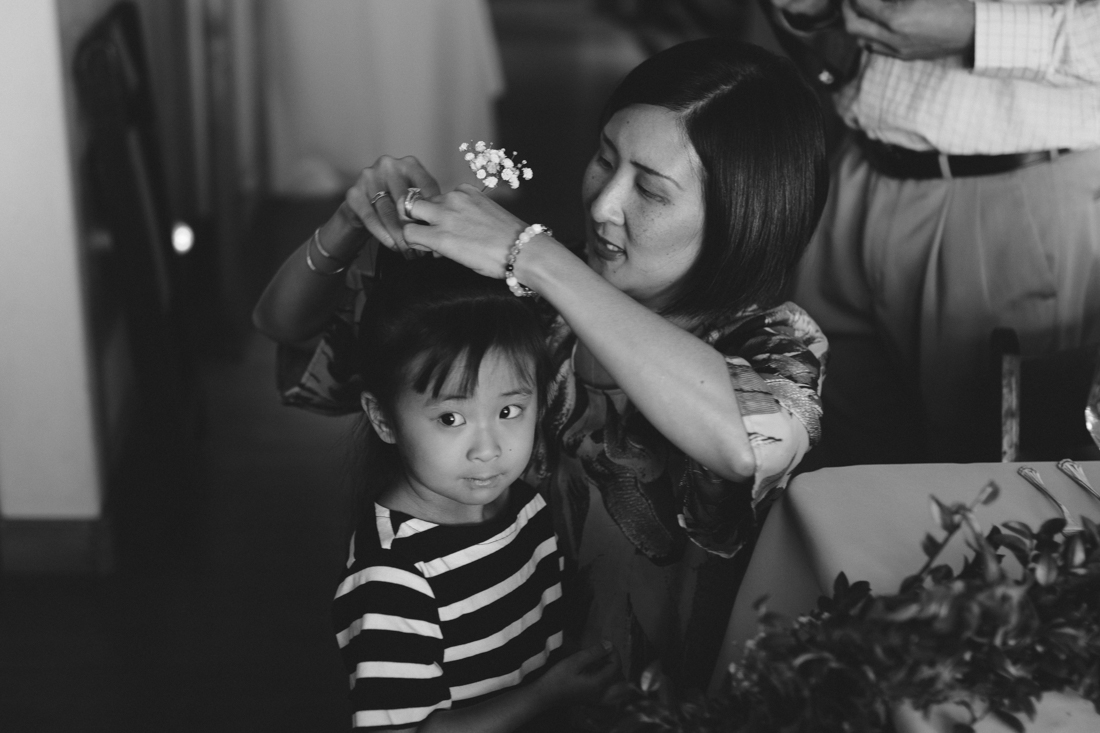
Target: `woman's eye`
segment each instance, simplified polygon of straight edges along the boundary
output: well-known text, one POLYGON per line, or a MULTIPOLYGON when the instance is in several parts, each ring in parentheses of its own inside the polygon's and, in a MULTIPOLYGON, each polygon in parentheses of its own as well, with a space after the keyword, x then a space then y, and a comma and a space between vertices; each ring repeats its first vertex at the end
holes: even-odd
POLYGON ((460 415, 456 413, 445 413, 438 418, 441 423, 445 426, 452 427, 465 424, 465 419, 460 415))
POLYGON ((601 155, 596 157, 596 162, 598 166, 604 169, 609 169, 613 166, 610 160, 604 156, 601 155))
POLYGON ((523 408, 517 405, 508 405, 501 410, 500 417, 504 419, 513 419, 522 414, 523 408))
POLYGON ((663 198, 658 194, 654 192, 649 190, 643 186, 637 184, 637 188, 641 195, 647 198, 659 201, 663 198))

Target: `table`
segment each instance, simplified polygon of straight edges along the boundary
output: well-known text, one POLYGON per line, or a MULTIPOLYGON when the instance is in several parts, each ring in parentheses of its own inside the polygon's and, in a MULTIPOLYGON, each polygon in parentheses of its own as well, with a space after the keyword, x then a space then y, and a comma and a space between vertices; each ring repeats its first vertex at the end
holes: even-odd
MULTIPOLYGON (((1002 491, 994 503, 976 508, 975 514, 984 532, 992 525, 1015 519, 1035 526, 1049 518, 1061 516, 1057 508, 1016 473, 1020 463, 874 465, 824 469, 794 477, 784 496, 773 507, 763 527, 732 612, 711 688, 718 686, 730 662, 740 658, 744 642, 756 634, 756 613, 751 606, 759 598, 768 594, 768 609, 793 619, 813 608, 819 595, 830 594, 835 576, 843 570, 850 581, 867 580, 876 594, 894 594, 903 578, 917 571, 925 560, 919 544, 927 532, 940 539, 943 535, 930 514, 930 495, 946 503, 970 502, 988 481, 995 481, 1002 491)), ((1100 520, 1100 503, 1075 484, 1051 462, 1033 462, 1050 492, 1065 504, 1074 518, 1084 515, 1100 520)), ((959 531, 937 561, 960 569, 966 550, 964 533, 959 531)), ((1100 488, 1100 461, 1080 463, 1093 486, 1100 488)))

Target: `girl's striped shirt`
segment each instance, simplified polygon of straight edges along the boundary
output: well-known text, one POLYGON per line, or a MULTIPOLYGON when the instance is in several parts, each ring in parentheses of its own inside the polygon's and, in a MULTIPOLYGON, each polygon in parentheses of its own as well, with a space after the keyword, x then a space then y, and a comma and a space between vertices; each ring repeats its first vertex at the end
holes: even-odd
POLYGON ((475 525, 438 525, 374 504, 375 517, 360 524, 353 539, 347 572, 336 593, 332 612, 338 641, 350 678, 354 728, 414 727, 434 711, 473 704, 527 680, 557 658, 554 652, 562 644, 561 583, 562 560, 545 500, 522 481, 514 483, 505 509, 490 521, 475 525))

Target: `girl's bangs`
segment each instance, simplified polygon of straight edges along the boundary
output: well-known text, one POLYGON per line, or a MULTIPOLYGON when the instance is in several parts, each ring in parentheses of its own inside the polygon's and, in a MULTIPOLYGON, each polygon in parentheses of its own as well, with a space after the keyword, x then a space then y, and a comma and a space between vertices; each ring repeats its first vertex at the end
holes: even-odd
POLYGON ((525 384, 535 389, 539 387, 538 370, 538 356, 542 347, 541 338, 522 338, 523 334, 511 333, 512 338, 480 339, 465 342, 459 338, 432 347, 414 362, 414 368, 409 384, 417 393, 425 393, 430 389, 433 397, 438 397, 446 385, 451 384, 451 391, 463 397, 470 397, 477 390, 479 370, 487 354, 493 353, 501 355, 525 384))

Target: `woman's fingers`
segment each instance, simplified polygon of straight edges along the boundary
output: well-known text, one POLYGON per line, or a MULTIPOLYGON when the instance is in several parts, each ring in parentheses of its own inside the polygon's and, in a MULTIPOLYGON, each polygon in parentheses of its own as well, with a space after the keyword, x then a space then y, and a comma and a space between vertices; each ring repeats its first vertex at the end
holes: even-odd
POLYGON ((441 193, 440 188, 437 182, 419 162, 415 157, 409 156, 400 161, 406 168, 411 185, 420 188, 424 196, 429 198, 437 196, 441 193))
POLYGON ((403 194, 400 203, 405 222, 420 225, 441 223, 441 216, 445 210, 451 210, 453 203, 447 200, 455 193, 429 195, 426 191, 417 187, 415 191, 411 188, 403 194))
POLYGON ((600 645, 594 646, 577 653, 572 659, 575 664, 574 670, 582 687, 582 697, 591 700, 598 699, 607 688, 622 677, 621 666, 618 655, 609 642, 605 641, 600 645))
POLYGON ((386 232, 395 242, 395 248, 402 253, 408 254, 409 245, 404 237, 403 228, 405 222, 401 220, 397 203, 392 193, 386 191, 384 196, 375 194, 374 213, 379 217, 386 232))
POLYGON ((388 248, 405 253, 408 248, 401 230, 402 224, 397 215, 392 196, 386 187, 386 182, 375 166, 363 170, 356 182, 347 193, 344 199, 363 227, 382 244, 388 248))
POLYGON ((577 659, 578 667, 581 672, 605 674, 609 669, 615 669, 609 663, 616 658, 613 645, 605 640, 600 644, 589 647, 577 653, 577 659))
POLYGON ((410 187, 420 188, 426 195, 434 196, 439 194, 439 185, 415 157, 396 158, 389 156, 382 156, 373 164, 363 170, 346 196, 346 202, 361 225, 385 246, 400 252, 406 256, 411 256, 410 247, 404 236, 402 228, 409 221, 404 216, 402 203, 410 187))
POLYGON ((519 233, 523 231, 525 224, 475 188, 461 184, 456 190, 430 199, 421 198, 412 205, 412 212, 418 221, 404 227, 404 237, 411 246, 425 248, 453 260, 485 276, 499 278, 503 277, 508 252, 519 233))

